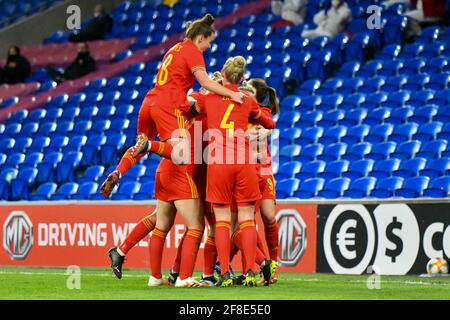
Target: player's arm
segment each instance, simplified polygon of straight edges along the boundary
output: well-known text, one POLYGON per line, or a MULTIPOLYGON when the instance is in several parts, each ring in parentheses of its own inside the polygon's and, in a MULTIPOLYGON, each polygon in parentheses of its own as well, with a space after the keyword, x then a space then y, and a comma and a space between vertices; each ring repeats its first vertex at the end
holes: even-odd
POLYGON ((242 103, 245 95, 241 92, 235 92, 226 88, 210 78, 204 69, 198 69, 194 74, 194 75, 201 86, 210 91, 222 96, 226 96, 239 103, 242 103))
POLYGON ((250 114, 250 119, 263 126, 264 128, 269 129, 274 129, 275 127, 275 123, 272 118, 270 114, 269 116, 266 112, 263 112, 259 106, 256 101, 252 100, 251 102, 252 104, 252 108, 250 114))

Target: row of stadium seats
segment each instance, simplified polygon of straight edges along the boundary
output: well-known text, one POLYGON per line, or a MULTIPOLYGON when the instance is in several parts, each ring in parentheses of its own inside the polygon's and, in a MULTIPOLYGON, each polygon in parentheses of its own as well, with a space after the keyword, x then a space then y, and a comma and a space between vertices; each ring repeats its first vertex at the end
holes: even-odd
POLYGON ((48 8, 62 1, 60 0, 4 0, 0 2, 0 29, 21 19, 27 16, 29 16, 48 8))

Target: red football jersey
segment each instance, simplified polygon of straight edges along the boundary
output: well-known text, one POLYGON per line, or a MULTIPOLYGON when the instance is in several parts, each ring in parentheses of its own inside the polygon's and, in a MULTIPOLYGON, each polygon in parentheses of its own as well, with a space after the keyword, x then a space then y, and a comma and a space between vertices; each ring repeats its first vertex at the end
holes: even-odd
POLYGON ((147 93, 147 97, 151 98, 151 104, 156 106, 172 108, 180 108, 187 104, 187 93, 192 87, 196 79, 194 73, 199 70, 206 70, 203 54, 189 38, 175 45, 165 54, 156 77, 156 85, 147 93))
MULTIPOLYGON (((261 113, 259 105, 249 94, 243 103, 236 103, 229 98, 212 93, 209 94, 196 96, 197 105, 201 112, 205 113, 207 118, 207 124, 210 142, 209 147, 214 149, 215 154, 210 154, 211 158, 208 162, 213 158, 220 163, 235 163, 239 151, 245 151, 245 162, 249 162, 248 155, 249 144, 246 132, 250 118, 259 117, 261 113), (216 140, 221 138, 221 141, 216 140)), ((224 86, 233 91, 239 91, 237 85, 228 84, 224 86)))

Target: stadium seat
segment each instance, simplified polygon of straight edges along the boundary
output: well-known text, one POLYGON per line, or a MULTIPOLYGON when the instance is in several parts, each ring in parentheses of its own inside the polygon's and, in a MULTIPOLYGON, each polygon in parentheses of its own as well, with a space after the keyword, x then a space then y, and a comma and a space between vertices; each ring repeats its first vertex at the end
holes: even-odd
POLYGON ((368 113, 367 117, 364 119, 364 123, 367 124, 374 126, 384 123, 385 120, 389 117, 391 112, 391 108, 381 107, 374 109, 368 113))
POLYGON ((326 146, 322 154, 318 155, 317 158, 318 160, 322 160, 326 162, 329 162, 340 159, 345 153, 347 149, 347 144, 345 143, 334 143, 326 146))
POLYGON ((397 147, 394 153, 391 154, 391 158, 397 158, 402 160, 405 159, 409 159, 413 158, 420 149, 421 145, 421 142, 417 140, 413 140, 411 141, 407 141, 397 144, 397 147))
POLYGON ((369 154, 372 148, 372 144, 368 142, 360 142, 362 143, 357 143, 350 146, 347 150, 346 154, 344 154, 341 158, 346 160, 353 161, 359 160, 364 158, 367 154, 369 154))
POLYGON ((327 180, 327 181, 334 178, 339 177, 341 176, 342 172, 344 172, 348 170, 350 161, 346 160, 334 160, 336 161, 327 162, 325 167, 323 171, 318 173, 318 176, 327 180))
POLYGON ((410 99, 408 100, 408 104, 409 106, 418 107, 422 106, 428 103, 429 100, 433 98, 435 92, 432 90, 421 90, 416 92, 412 92, 411 95, 410 99))
POLYGON ((422 123, 431 122, 434 116, 437 114, 439 107, 436 105, 430 104, 432 105, 428 105, 415 109, 414 113, 409 119, 409 121, 413 122, 422 123))
POLYGON ((123 183, 129 181, 135 181, 139 180, 140 177, 145 175, 145 173, 146 169, 144 165, 138 164, 136 164, 122 177, 121 182, 123 183))
POLYGON ((414 139, 422 141, 427 141, 434 140, 438 137, 437 136, 441 131, 443 127, 443 123, 442 122, 434 121, 435 122, 426 123, 421 125, 416 133, 413 138, 414 139))
POLYGON ((427 161, 425 158, 415 157, 417 158, 405 160, 401 162, 399 169, 394 171, 392 175, 399 176, 405 178, 413 177, 414 176, 418 176, 420 171, 424 169, 427 161))
POLYGON ((324 113, 322 118, 318 123, 319 126, 326 127, 332 127, 338 125, 339 122, 344 119, 345 115, 344 111, 340 109, 336 109, 338 110, 330 110, 324 113))
POLYGON ((24 167, 32 167, 32 168, 36 167, 38 163, 40 163, 43 159, 44 156, 43 153, 38 152, 34 152, 28 153, 27 151, 24 162, 19 165, 19 168, 24 167))
POLYGON ((89 200, 92 195, 96 194, 97 191, 99 186, 98 183, 94 182, 85 182, 81 184, 79 184, 78 190, 74 193, 70 195, 70 199, 73 200, 89 200))
POLYGON ((277 186, 277 196, 280 198, 285 198, 292 197, 294 193, 298 189, 300 184, 300 180, 295 178, 291 179, 285 179, 278 181, 277 186))
POLYGON ((11 180, 10 185, 11 187, 10 200, 14 201, 23 200, 28 200, 29 196, 29 187, 33 185, 38 173, 37 169, 32 167, 25 167, 19 171, 17 178, 11 180))
POLYGON ((295 178, 295 175, 300 172, 301 166, 302 166, 301 162, 297 161, 290 161, 288 162, 282 163, 279 168, 277 175, 277 180, 279 180, 291 178, 295 178))
POLYGON ((414 177, 406 179, 403 184, 403 186, 395 191, 395 197, 412 198, 417 198, 422 196, 423 195, 423 191, 427 188, 428 184, 429 184, 430 178, 426 176, 417 176, 419 177, 414 177))
POLYGON ((57 191, 53 194, 51 195, 50 199, 53 200, 66 200, 70 199, 71 195, 75 194, 77 192, 78 188, 78 184, 73 182, 69 182, 60 186, 57 191))
POLYGON ((370 153, 364 157, 369 158, 377 161, 381 160, 388 159, 391 153, 393 153, 396 148, 396 143, 391 141, 386 141, 388 142, 383 142, 375 144, 373 146, 370 153))
POLYGON ((404 181, 404 179, 400 177, 387 177, 377 181, 375 188, 371 191, 371 195, 372 197, 381 198, 389 198, 395 195, 396 190, 400 189, 401 188, 404 181))
POLYGON ((351 181, 349 178, 344 178, 338 177, 340 178, 336 178, 327 180, 323 189, 318 192, 318 196, 321 197, 328 199, 333 199, 341 197, 345 191, 349 188, 351 181))
POLYGON ((98 165, 96 166, 92 166, 87 168, 83 176, 77 179, 77 182, 80 184, 87 182, 98 182, 100 177, 104 174, 105 169, 104 166, 98 165))
POLYGON ((347 127, 345 126, 339 125, 337 126, 329 127, 319 139, 318 141, 326 145, 330 144, 335 143, 341 142, 342 137, 346 136, 347 131, 347 127))
POLYGON ((445 72, 447 73, 442 73, 434 74, 433 74, 432 78, 431 76, 428 83, 426 83, 424 87, 427 89, 438 90, 442 90, 447 89, 449 88, 450 80, 450 72, 445 72))
POLYGON ((413 123, 406 123, 396 126, 393 132, 390 136, 389 139, 398 143, 406 141, 411 141, 413 136, 415 135, 418 130, 418 126, 419 127, 417 123, 411 122, 413 123))
POLYGON ((281 128, 294 127, 296 123, 300 120, 300 113, 296 111, 292 111, 290 112, 286 112, 281 114, 279 119, 277 122, 277 126, 279 126, 281 128))
POLYGON ((64 155, 60 163, 59 162, 56 169, 55 182, 59 183, 69 181, 71 182, 75 180, 75 171, 79 165, 83 155, 81 152, 72 151, 64 155))
POLYGON ((371 159, 362 159, 350 163, 348 170, 342 173, 342 176, 351 178, 353 180, 362 177, 367 176, 372 169, 374 165, 375 161, 371 159))
POLYGON ((370 174, 372 176, 378 179, 379 178, 384 178, 392 176, 393 172, 399 168, 401 161, 402 160, 395 158, 391 158, 393 159, 385 159, 375 162, 374 166, 370 174))
POLYGON ((69 139, 69 141, 66 147, 64 147, 64 153, 70 152, 71 151, 80 151, 83 146, 85 145, 87 141, 87 137, 83 135, 72 135, 69 139))
POLYGON ((306 145, 310 144, 317 143, 320 137, 322 136, 324 131, 323 127, 310 127, 312 128, 307 128, 302 131, 300 138, 297 139, 296 142, 303 146, 306 145))
POLYGON ((343 84, 339 89, 339 93, 346 94, 352 94, 357 93, 359 89, 364 83, 364 79, 360 77, 356 77, 352 78, 346 79, 343 84))
POLYGON ((295 178, 299 179, 302 181, 310 178, 315 177, 320 173, 324 171, 326 163, 323 161, 319 160, 315 160, 306 163, 302 165, 300 172, 296 174, 295 178))
POLYGON ((14 123, 7 124, 5 130, 3 134, 9 137, 13 137, 13 138, 18 136, 22 128, 22 125, 19 123, 12 122, 14 123))
POLYGON ((388 99, 387 101, 383 103, 383 107, 393 108, 397 108, 402 107, 408 102, 412 94, 408 91, 402 90, 400 91, 393 92, 388 95, 388 99))
POLYGON ((439 198, 448 198, 450 195, 450 176, 441 176, 443 177, 436 178, 432 180, 431 181, 428 187, 424 192, 424 197, 439 198))
POLYGON ((286 96, 281 102, 280 105, 281 110, 293 111, 294 110, 300 105, 301 101, 302 101, 300 97, 296 95, 286 96))
POLYGON ((359 143, 364 141, 365 137, 369 134, 370 128, 370 126, 365 124, 361 124, 363 125, 350 126, 347 133, 348 134, 343 137, 342 136, 342 141, 348 144, 349 145, 359 143))
POLYGON ((293 144, 294 145, 289 145, 282 147, 279 154, 281 164, 288 161, 292 161, 295 160, 295 156, 296 157, 300 154, 301 148, 299 145, 293 144))
POLYGON ((385 124, 381 124, 373 126, 371 128, 368 135, 365 137, 365 141, 375 143, 380 142, 387 141, 389 137, 392 133, 394 129, 393 125, 389 123, 383 123, 385 124))
POLYGON ((318 122, 322 119, 323 115, 323 111, 312 110, 304 113, 302 113, 300 120, 296 125, 297 127, 304 128, 314 126, 316 126, 318 122))
POLYGON ((16 152, 18 153, 13 153, 9 154, 5 163, 3 166, 5 168, 13 168, 17 169, 19 166, 19 165, 23 163, 25 159, 25 155, 24 153, 16 152))
MULTIPOLYGON (((408 118, 412 116, 414 112, 414 108, 410 106, 403 106, 405 107, 396 108, 392 110, 391 114, 387 120, 387 122, 391 123, 395 125, 403 124, 407 122, 408 118)), ((395 129, 394 131, 393 135, 394 133, 395 135, 395 129)))
POLYGON ((122 134, 118 134, 108 135, 105 145, 102 146, 100 153, 100 163, 104 164, 105 165, 109 165, 115 163, 118 159, 118 153, 124 145, 126 140, 126 136, 122 134))
POLYGON ((345 197, 356 198, 365 198, 369 196, 371 191, 374 189, 376 182, 376 178, 372 177, 362 177, 352 181, 349 188, 345 191, 344 190, 344 195, 345 197))
POLYGON ((446 140, 439 139, 437 140, 425 142, 421 145, 421 147, 419 151, 416 155, 416 157, 423 157, 429 159, 437 158, 441 157, 442 151, 443 153, 446 149, 447 145, 448 144, 446 140))
POLYGON ((57 188, 57 184, 53 182, 48 182, 39 186, 39 187, 36 192, 36 193, 30 195, 30 200, 33 201, 39 201, 50 200, 51 195, 55 192, 57 188))
POLYGON ((21 131, 21 135, 27 137, 31 136, 37 133, 39 126, 40 125, 36 122, 29 122, 25 124, 24 124, 21 131))
POLYGON ((435 159, 433 159, 428 161, 425 167, 420 173, 421 176, 427 176, 431 179, 437 178, 437 177, 446 175, 447 171, 448 173, 450 169, 450 158, 446 157, 443 158, 435 159))
POLYGON ((132 181, 123 181, 119 186, 116 193, 114 191, 111 197, 112 200, 127 200, 132 199, 132 196, 136 193, 138 193, 142 185, 138 182, 132 181))
POLYGON ((325 181, 323 178, 310 178, 303 181, 302 182, 299 189, 298 190, 294 192, 294 197, 296 197, 302 199, 307 199, 312 198, 317 196, 319 191, 324 187, 325 181))
POLYGON ((13 149, 10 151, 16 152, 25 153, 27 149, 31 146, 32 142, 32 139, 28 137, 24 137, 20 138, 18 137, 15 141, 15 143, 13 149))
POLYGON ((83 155, 81 162, 82 165, 88 165, 99 164, 99 157, 98 152, 102 146, 106 143, 106 136, 102 135, 100 135, 94 134, 96 135, 91 135, 87 140, 86 144, 81 148, 81 151, 83 155))

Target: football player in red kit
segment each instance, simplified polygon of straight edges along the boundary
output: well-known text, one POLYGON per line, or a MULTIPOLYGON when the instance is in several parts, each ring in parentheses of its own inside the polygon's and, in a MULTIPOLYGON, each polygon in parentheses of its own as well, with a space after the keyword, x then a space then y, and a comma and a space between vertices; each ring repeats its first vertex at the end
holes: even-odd
MULTIPOLYGON (((234 197, 238 206, 238 214, 239 226, 242 234, 243 252, 247 267, 244 285, 251 286, 257 285, 252 268, 255 262, 257 239, 254 215, 255 202, 261 198, 255 162, 252 163, 249 141, 246 135, 249 118, 254 119, 267 128, 275 128, 273 120, 263 114, 257 102, 249 94, 243 103, 235 103, 228 98, 211 93, 196 97, 195 111, 191 106, 192 112, 202 112, 206 114, 209 137, 208 153, 207 194, 206 200, 213 204, 216 221, 216 245, 222 272, 218 286, 229 286, 233 284, 229 271, 230 247, 230 222, 231 218, 230 205, 234 197)), ((223 80, 225 87, 236 92, 239 91, 238 84, 242 81, 245 68, 245 58, 238 56, 227 60, 222 70, 223 80)))

